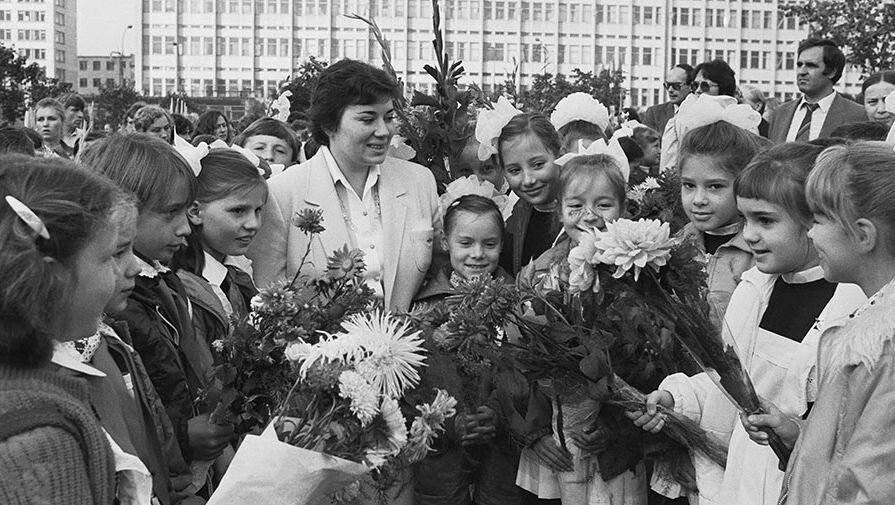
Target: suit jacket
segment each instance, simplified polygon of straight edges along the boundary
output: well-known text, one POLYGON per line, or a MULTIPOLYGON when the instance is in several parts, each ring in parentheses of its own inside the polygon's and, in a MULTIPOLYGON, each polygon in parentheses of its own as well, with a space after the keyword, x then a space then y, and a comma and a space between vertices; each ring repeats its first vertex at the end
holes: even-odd
POLYGON ((674 104, 671 102, 667 102, 655 105, 648 108, 644 113, 642 117, 642 122, 654 129, 661 135, 664 131, 668 120, 674 116, 675 112, 674 104))
MULTIPOLYGON (((310 275, 322 275, 326 270, 328 256, 350 242, 349 231, 342 217, 342 212, 331 174, 321 151, 309 160, 268 180, 270 194, 263 211, 263 223, 247 255, 253 262, 255 284, 261 289, 280 279, 292 279, 300 265, 308 244, 308 237, 290 222, 296 212, 306 208, 323 210, 325 231, 312 244, 303 272, 310 275)), ((434 178, 430 171, 420 165, 389 157, 382 163, 379 184, 384 249, 382 253, 384 298, 385 307, 395 310, 407 310, 424 278, 432 259, 438 203, 434 178)))
MULTIPOLYGON (((819 138, 829 137, 832 131, 841 125, 867 121, 866 112, 862 106, 837 93, 828 112, 820 133, 819 138)), ((768 139, 776 143, 785 142, 797 107, 802 97, 783 103, 771 114, 768 139)))

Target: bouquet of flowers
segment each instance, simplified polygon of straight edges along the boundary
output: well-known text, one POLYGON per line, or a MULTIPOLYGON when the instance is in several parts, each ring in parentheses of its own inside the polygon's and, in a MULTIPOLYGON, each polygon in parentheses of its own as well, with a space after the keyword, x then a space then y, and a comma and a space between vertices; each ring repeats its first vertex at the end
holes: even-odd
POLYGON ((681 183, 678 173, 671 171, 663 171, 656 177, 647 177, 642 183, 635 185, 627 192, 627 214, 632 220, 647 219, 657 219, 664 222, 669 223, 671 234, 674 234, 689 222, 682 206, 680 193, 681 189, 681 183))

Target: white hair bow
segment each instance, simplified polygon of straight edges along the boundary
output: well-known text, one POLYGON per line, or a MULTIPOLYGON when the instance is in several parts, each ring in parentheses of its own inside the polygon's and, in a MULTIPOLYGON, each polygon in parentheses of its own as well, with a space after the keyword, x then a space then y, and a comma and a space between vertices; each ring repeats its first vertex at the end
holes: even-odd
POLYGON ((690 94, 682 103, 674 120, 678 138, 682 138, 690 131, 697 128, 723 121, 758 135, 758 126, 761 121, 761 115, 750 106, 743 104, 738 104, 735 98, 726 95, 716 96, 704 94, 698 96, 690 94))
POLYGON ((561 166, 580 156, 595 155, 603 154, 613 159, 617 164, 623 178, 627 182, 630 172, 630 166, 626 154, 615 137, 607 143, 604 139, 598 139, 585 148, 583 142, 579 140, 578 152, 568 153, 555 160, 554 163, 561 166))
POLYGON ((478 158, 483 161, 488 159, 491 155, 498 154, 497 140, 500 136, 503 129, 513 117, 523 113, 512 105, 506 97, 501 96, 491 109, 480 109, 476 123, 475 136, 476 140, 480 143, 478 150, 478 158))
POLYGON ((260 175, 265 175, 265 172, 261 166, 261 160, 256 154, 245 148, 237 145, 228 146, 223 140, 219 139, 214 141, 209 145, 202 141, 198 146, 194 146, 185 140, 175 135, 174 147, 189 164, 195 176, 198 177, 202 169, 201 160, 209 153, 211 149, 229 149, 237 152, 249 161, 258 171, 260 175))
POLYGON ((291 91, 287 90, 280 94, 276 101, 272 102, 268 108, 268 116, 283 122, 287 122, 291 111, 291 103, 289 99, 292 95, 291 91))
POLYGON ((636 120, 630 120, 621 124, 615 131, 612 136, 613 141, 623 137, 633 137, 635 129, 640 128, 650 128, 636 120))
POLYGON ((460 198, 467 195, 478 195, 492 200, 500 211, 502 217, 505 222, 508 220, 512 211, 512 206, 509 205, 509 199, 505 194, 501 192, 489 181, 479 179, 476 174, 456 179, 447 186, 444 193, 439 197, 439 211, 442 219, 451 205, 460 198))
POLYGON ((589 94, 582 92, 577 92, 569 95, 560 100, 555 107, 553 112, 550 117, 551 122, 557 130, 574 121, 579 120, 587 122, 595 125, 605 132, 610 123, 609 111, 602 103, 589 94))

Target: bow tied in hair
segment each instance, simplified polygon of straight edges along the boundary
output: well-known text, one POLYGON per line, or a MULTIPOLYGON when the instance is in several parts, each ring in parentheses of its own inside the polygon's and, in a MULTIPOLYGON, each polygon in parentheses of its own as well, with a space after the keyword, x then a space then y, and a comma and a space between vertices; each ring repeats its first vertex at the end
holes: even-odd
POLYGON ((758 134, 758 126, 761 121, 761 115, 750 106, 743 104, 738 104, 735 98, 724 95, 716 96, 703 94, 698 96, 690 95, 682 103, 674 120, 678 138, 682 138, 691 130, 723 121, 755 134, 758 134))
POLYGON ((599 139, 593 142, 585 149, 583 143, 580 139, 578 152, 568 153, 555 160, 554 163, 561 166, 566 164, 573 159, 581 156, 594 155, 606 155, 615 161, 620 171, 624 181, 627 181, 630 174, 630 167, 628 159, 624 151, 616 138, 612 138, 608 143, 603 139, 599 139))
POLYGON ((610 122, 610 117, 608 109, 599 101, 589 94, 582 92, 576 92, 565 97, 559 101, 550 117, 551 122, 557 130, 574 121, 584 121, 595 125, 605 132, 609 126, 610 122))
POLYGON ((479 112, 475 130, 475 138, 480 144, 478 150, 478 158, 483 161, 488 159, 491 155, 498 154, 498 149, 497 142, 503 130, 512 118, 523 113, 511 104, 507 98, 501 96, 496 103, 493 103, 491 109, 481 109, 479 112))

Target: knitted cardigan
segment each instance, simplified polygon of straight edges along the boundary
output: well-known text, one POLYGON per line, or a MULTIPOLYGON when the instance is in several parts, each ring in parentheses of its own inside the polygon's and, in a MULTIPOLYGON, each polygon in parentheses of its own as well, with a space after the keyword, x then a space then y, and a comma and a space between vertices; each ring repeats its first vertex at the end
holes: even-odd
POLYGON ((88 394, 82 381, 45 370, 29 370, 0 366, 0 504, 65 503, 71 505, 110 505, 114 501, 115 473, 112 453, 106 437, 88 403, 88 394))

